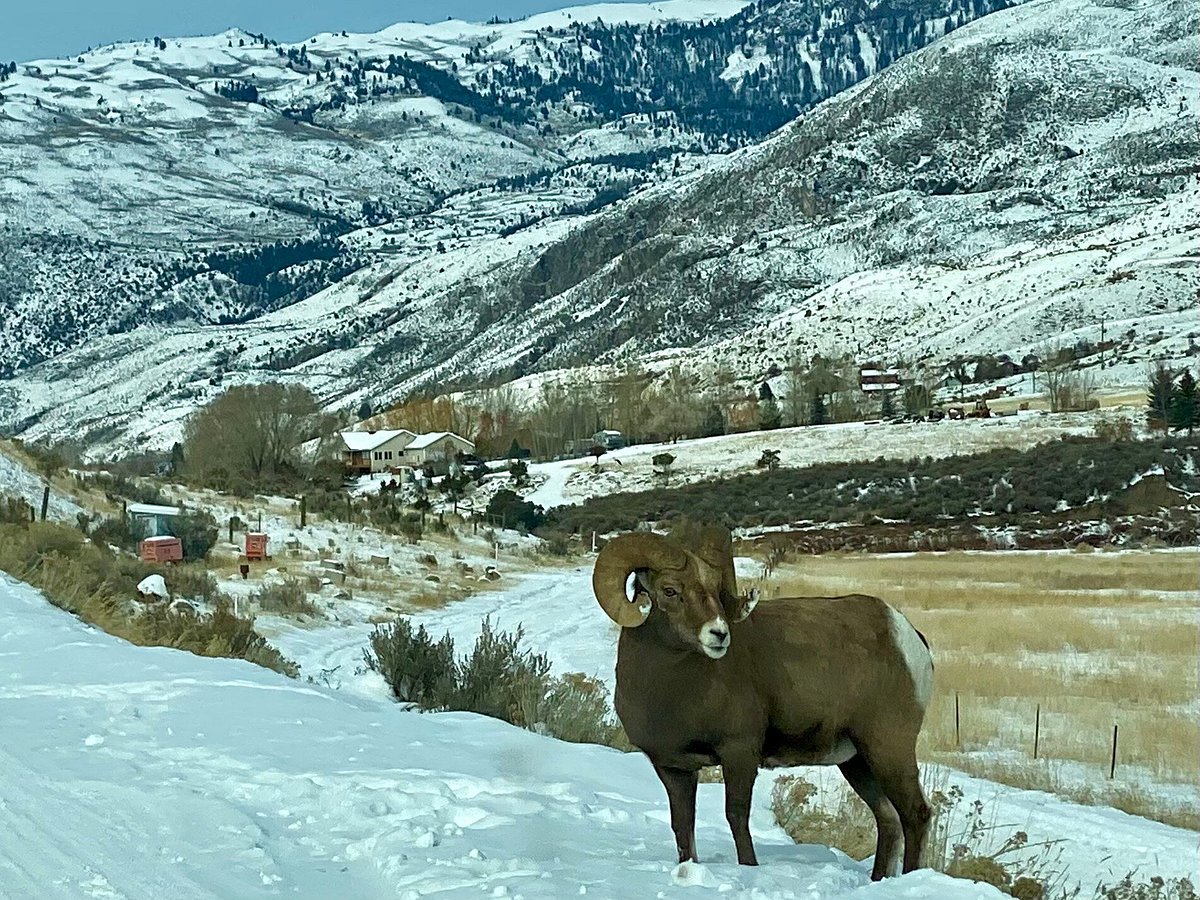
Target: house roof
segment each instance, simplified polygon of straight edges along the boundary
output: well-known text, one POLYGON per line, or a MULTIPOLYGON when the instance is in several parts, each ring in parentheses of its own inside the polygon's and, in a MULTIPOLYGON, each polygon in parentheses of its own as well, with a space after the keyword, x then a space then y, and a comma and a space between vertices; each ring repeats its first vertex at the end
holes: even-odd
POLYGON ((452 438, 470 446, 475 447, 472 442, 453 433, 447 432, 436 432, 418 435, 407 445, 406 450, 418 450, 430 446, 447 437, 452 438))
POLYGON ((155 516, 177 516, 181 514, 182 510, 180 507, 137 503, 128 503, 126 509, 128 514, 132 515, 155 516))
POLYGON ((355 452, 369 451, 401 435, 407 435, 415 437, 414 433, 403 429, 397 430, 357 431, 340 432, 340 435, 347 449, 355 452))

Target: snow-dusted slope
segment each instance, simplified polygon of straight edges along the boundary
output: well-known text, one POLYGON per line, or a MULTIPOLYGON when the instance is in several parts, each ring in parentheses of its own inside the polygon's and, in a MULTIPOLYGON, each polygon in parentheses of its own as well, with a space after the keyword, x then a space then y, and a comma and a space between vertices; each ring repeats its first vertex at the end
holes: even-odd
MULTIPOLYGON (((272 301, 256 299, 227 275, 201 270, 170 289, 160 311, 181 320, 98 338, 0 385, 0 425, 38 439, 88 435, 104 451, 171 444, 183 416, 231 382, 271 379, 303 381, 332 408, 353 408, 366 395, 378 406, 419 389, 502 379, 634 353, 722 360, 753 379, 796 354, 852 352, 864 357, 944 357, 961 352, 1023 353, 1035 344, 1098 338, 1101 327, 1124 344, 1125 371, 1139 382, 1148 356, 1184 357, 1199 284, 1200 214, 1193 162, 1200 152, 1199 78, 1189 42, 1200 21, 1198 0, 1107 4, 1086 0, 1039 0, 968 24, 817 107, 760 146, 675 169, 665 160, 641 193, 594 216, 562 216, 605 176, 599 162, 585 173, 558 172, 535 190, 463 190, 408 221, 362 227, 339 238, 338 265, 362 267, 340 276, 313 262, 295 277, 313 289, 331 278, 337 283, 301 301, 302 288, 272 301), (506 222, 555 212, 539 225, 498 237, 506 222), (236 313, 241 325, 205 324, 236 313)), ((434 170, 456 157, 428 140, 472 141, 467 132, 494 126, 443 112, 420 125, 421 136, 387 138, 359 151, 369 122, 334 131, 285 120, 289 143, 279 168, 269 141, 223 175, 184 202, 222 208, 212 191, 228 192, 260 169, 299 190, 322 216, 349 215, 363 198, 354 184, 389 184, 410 148, 434 170), (330 185, 293 178, 287 153, 316 153, 330 185)), ((560 132, 515 140, 501 118, 501 143, 476 172, 541 165, 528 154, 564 153, 560 132)), ((103 123, 88 120, 85 139, 63 145, 90 158, 137 151, 138 141, 106 139, 103 123)), ((79 254, 28 253, 42 268, 15 267, 22 277, 51 285, 79 254)), ((269 110, 212 96, 208 76, 193 75, 201 101, 232 116, 267 117, 269 110)), ((294 197, 237 226, 265 236, 295 213, 294 197)), ((258 58, 228 35, 213 52, 258 58)), ((112 264, 119 281, 141 285, 143 269, 112 264)), ((8 346, 20 346, 27 329, 10 316, 8 346)), ((758 51, 749 45, 727 74, 734 79, 758 51)), ((272 77, 284 85, 308 72, 286 66, 272 77)), ((9 179, 15 192, 38 192, 40 180, 9 179)), ((373 116, 370 104, 330 112, 332 116, 373 116)), ((164 201, 149 201, 155 215, 184 215, 164 201)), ((308 53, 349 41, 322 36, 308 53)), ((203 136, 195 139, 198 153, 218 150, 203 136)), ((0 113, 0 139, 17 125, 0 113)), ((154 177, 121 182, 143 191, 154 177)), ((82 293, 95 282, 73 272, 82 293)), ((473 60, 492 56, 457 44, 473 60)))
MULTIPOLYGON (((6 447, 0 444, 0 495, 22 499, 38 512, 47 482, 15 456, 9 453, 6 447)), ((52 486, 47 509, 47 518, 57 520, 66 520, 74 524, 76 515, 84 511, 69 497, 52 486)))

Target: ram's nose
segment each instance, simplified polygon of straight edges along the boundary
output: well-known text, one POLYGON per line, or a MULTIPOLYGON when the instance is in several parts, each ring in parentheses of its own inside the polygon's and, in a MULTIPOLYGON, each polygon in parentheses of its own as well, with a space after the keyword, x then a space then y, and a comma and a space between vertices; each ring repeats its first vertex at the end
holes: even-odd
POLYGON ((730 642, 730 636, 728 626, 723 618, 718 617, 702 625, 699 635, 700 645, 707 656, 718 660, 727 652, 730 642))

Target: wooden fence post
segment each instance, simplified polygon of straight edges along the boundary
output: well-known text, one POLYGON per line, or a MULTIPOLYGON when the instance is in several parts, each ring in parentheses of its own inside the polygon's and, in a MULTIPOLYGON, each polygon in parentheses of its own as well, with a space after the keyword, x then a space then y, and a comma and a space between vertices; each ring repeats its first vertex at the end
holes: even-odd
POLYGON ((1035 719, 1035 730, 1034 739, 1033 758, 1038 760, 1039 751, 1040 729, 1040 703, 1036 706, 1035 719))
POLYGON ((1118 733, 1118 725, 1114 722, 1113 732, 1111 758, 1109 779, 1113 779, 1115 775, 1115 768, 1117 757, 1118 733))
POLYGON ((50 487, 47 483, 44 488, 41 506, 41 512, 40 517, 42 521, 45 521, 47 517, 50 492, 50 487))
POLYGON ((306 527, 306 496, 302 495, 299 502, 300 525, 301 529, 306 527))
POLYGON ((958 690, 955 693, 955 705, 954 709, 955 715, 955 727, 956 749, 961 750, 960 714, 959 694, 958 690))

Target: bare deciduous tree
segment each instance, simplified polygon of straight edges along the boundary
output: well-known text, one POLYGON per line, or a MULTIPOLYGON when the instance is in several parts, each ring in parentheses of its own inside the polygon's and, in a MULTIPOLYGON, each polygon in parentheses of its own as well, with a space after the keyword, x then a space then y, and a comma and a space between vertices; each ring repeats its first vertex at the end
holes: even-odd
POLYGON ((1094 374, 1088 370, 1072 368, 1069 361, 1058 361, 1043 368, 1043 377, 1047 392, 1051 412, 1074 411, 1086 410, 1094 407, 1095 379, 1094 374))
POLYGON ((323 415, 314 396, 303 386, 269 383, 233 387, 190 416, 184 430, 184 455, 188 474, 205 482, 231 484, 241 481, 252 488, 295 469, 299 444, 333 429, 336 423, 329 417, 323 415))

